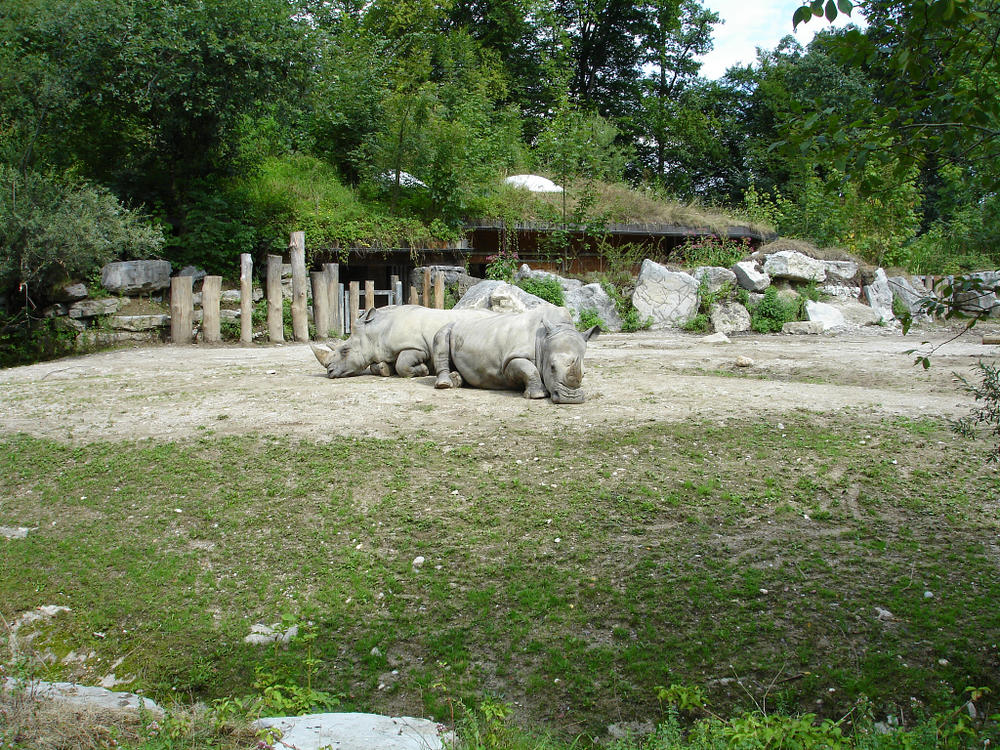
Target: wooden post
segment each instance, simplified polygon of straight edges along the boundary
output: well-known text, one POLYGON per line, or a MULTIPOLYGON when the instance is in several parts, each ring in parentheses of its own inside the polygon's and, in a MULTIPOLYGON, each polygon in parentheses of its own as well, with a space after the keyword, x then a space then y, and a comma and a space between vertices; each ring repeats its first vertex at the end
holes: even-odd
POLYGON ((427 307, 431 307, 431 275, 429 267, 424 267, 423 278, 422 304, 427 307))
POLYGON ((344 332, 342 320, 342 306, 339 302, 338 292, 339 282, 339 266, 335 263, 324 263, 323 270, 325 275, 329 313, 329 336, 340 337, 344 332))
POLYGON ((304 231, 291 232, 289 249, 292 269, 292 300, 291 305, 293 336, 294 340, 300 342, 308 341, 307 288, 305 261, 305 242, 304 231))
POLYGON ((434 284, 434 307, 437 309, 444 309, 444 273, 439 272, 435 275, 434 284))
POLYGON ((391 296, 389 304, 398 305, 403 304, 401 297, 402 296, 397 294, 397 289, 400 280, 398 275, 391 275, 390 280, 390 286, 391 296))
POLYGON ((192 340, 193 298, 193 278, 189 276, 176 276, 171 279, 170 309, 171 313, 171 339, 174 344, 190 344, 192 340))
POLYGON ((327 277, 324 271, 315 271, 310 274, 311 278, 313 302, 313 315, 316 333, 315 340, 327 340, 329 331, 329 299, 327 285, 327 277))
POLYGON ((410 287, 409 300, 409 304, 414 305, 420 305, 419 292, 415 286, 411 285, 410 287))
POLYGON ((252 259, 251 255, 247 253, 242 253, 241 258, 240 282, 241 286, 241 329, 240 342, 245 345, 252 343, 252 316, 253 308, 252 259))
POLYGON ((400 305, 404 305, 403 292, 403 285, 401 281, 397 278, 395 282, 393 287, 393 291, 395 296, 395 304, 400 305))
POLYGON ((202 290, 202 309, 203 313, 202 332, 202 342, 207 343, 221 343, 220 306, 221 284, 222 280, 221 276, 204 276, 202 290))
POLYGON ((359 299, 360 293, 358 281, 351 281, 349 284, 349 322, 352 333, 356 322, 359 314, 359 299))
POLYGON ((281 281, 282 269, 282 256, 268 254, 267 261, 266 294, 267 298, 267 319, 269 338, 270 343, 284 343, 283 322, 283 306, 281 281))
POLYGON ((344 312, 345 304, 345 289, 343 283, 338 283, 337 288, 337 314, 341 325, 340 334, 347 334, 349 331, 349 324, 345 319, 346 317, 344 312))
POLYGON ((365 280, 365 311, 372 310, 375 306, 375 285, 373 280, 365 280))

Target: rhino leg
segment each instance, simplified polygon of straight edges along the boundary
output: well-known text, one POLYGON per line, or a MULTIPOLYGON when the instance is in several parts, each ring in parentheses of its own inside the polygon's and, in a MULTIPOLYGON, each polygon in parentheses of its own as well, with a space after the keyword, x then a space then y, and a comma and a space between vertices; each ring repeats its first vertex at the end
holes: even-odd
POLYGON ((388 362, 376 362, 371 365, 370 370, 371 374, 384 377, 392 376, 394 372, 393 366, 388 362))
POLYGON ((426 353, 417 349, 409 349, 401 352, 396 359, 395 367, 397 374, 403 377, 421 377, 430 373, 426 363, 426 353))
POLYGON ((461 386, 462 380, 460 374, 451 370, 451 338, 454 322, 441 328, 434 336, 432 351, 433 363, 436 375, 435 389, 446 389, 461 386))
POLYGON ((523 358, 511 359, 504 369, 504 376, 513 383, 524 385, 524 397, 532 399, 544 398, 548 395, 536 366, 530 360, 523 358))

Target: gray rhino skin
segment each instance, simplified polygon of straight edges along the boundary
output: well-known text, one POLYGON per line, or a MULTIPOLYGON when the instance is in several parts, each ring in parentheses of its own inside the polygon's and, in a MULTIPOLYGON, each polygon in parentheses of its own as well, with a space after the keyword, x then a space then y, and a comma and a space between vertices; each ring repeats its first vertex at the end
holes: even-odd
POLYGON ((582 334, 575 329, 566 309, 537 308, 523 313, 499 314, 487 319, 475 321, 456 321, 445 326, 434 336, 433 361, 437 376, 435 387, 441 389, 458 387, 465 383, 475 387, 490 389, 522 389, 525 398, 543 398, 550 395, 554 403, 583 403, 585 396, 580 386, 584 375, 583 362, 587 341, 600 331, 596 326, 582 334))
POLYGON ((428 362, 430 358, 434 336, 441 327, 456 320, 477 319, 494 315, 490 312, 481 310, 443 310, 414 305, 402 305, 372 309, 361 315, 355 323, 349 338, 331 349, 313 345, 312 349, 317 359, 327 370, 327 377, 336 378, 359 375, 370 369, 373 374, 388 376, 394 372, 403 377, 419 377, 429 374, 428 362))

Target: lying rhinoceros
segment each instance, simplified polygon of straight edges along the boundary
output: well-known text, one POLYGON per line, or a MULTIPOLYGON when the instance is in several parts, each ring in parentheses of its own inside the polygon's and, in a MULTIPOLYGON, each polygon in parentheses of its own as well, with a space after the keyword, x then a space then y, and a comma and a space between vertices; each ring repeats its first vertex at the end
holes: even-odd
POLYGON ((475 319, 492 316, 492 312, 481 310, 443 310, 414 305, 380 307, 367 311, 355 321, 350 337, 332 349, 313 345, 312 350, 319 361, 327 370, 328 377, 337 378, 363 374, 369 367, 373 374, 390 375, 394 372, 404 377, 419 377, 429 374, 428 364, 434 335, 441 327, 456 320, 475 319))
POLYGON ((437 375, 436 388, 458 387, 464 383, 477 387, 492 389, 523 389, 525 398, 543 398, 549 394, 555 403, 583 403, 584 394, 580 387, 584 373, 583 362, 587 341, 600 331, 596 326, 582 334, 575 329, 567 311, 563 309, 537 308, 523 313, 499 314, 487 319, 475 321, 457 321, 444 326, 434 338, 433 361, 437 375))

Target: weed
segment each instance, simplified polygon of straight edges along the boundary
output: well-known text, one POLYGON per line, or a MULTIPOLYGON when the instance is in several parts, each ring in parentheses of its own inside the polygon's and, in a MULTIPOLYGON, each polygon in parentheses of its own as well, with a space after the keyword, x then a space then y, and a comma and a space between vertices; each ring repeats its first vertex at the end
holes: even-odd
POLYGON ((602 331, 608 331, 606 323, 600 317, 598 311, 591 309, 580 310, 577 326, 578 330, 582 331, 586 331, 596 326, 602 331))
POLYGON ((525 291, 547 301, 556 306, 564 306, 565 302, 562 286, 556 278, 539 278, 525 277, 517 281, 516 285, 525 291))

